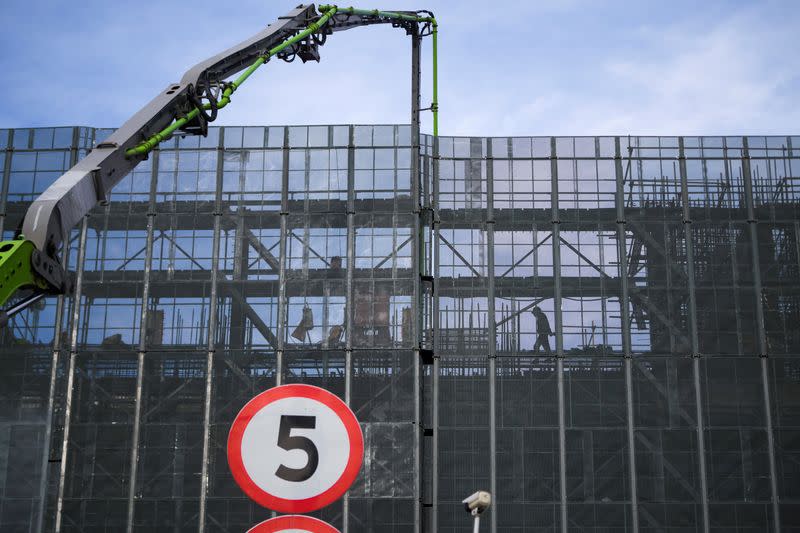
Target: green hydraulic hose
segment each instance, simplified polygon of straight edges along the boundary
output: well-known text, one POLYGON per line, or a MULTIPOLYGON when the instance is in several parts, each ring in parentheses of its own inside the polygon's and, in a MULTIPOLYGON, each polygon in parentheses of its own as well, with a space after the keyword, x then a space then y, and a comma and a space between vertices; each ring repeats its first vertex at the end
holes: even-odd
POLYGON ((437 43, 438 26, 434 18, 433 20, 432 25, 432 71, 433 92, 431 108, 433 115, 433 136, 438 137, 438 78, 437 43))
MULTIPOLYGON (((289 46, 316 32, 330 20, 337 12, 353 14, 363 16, 375 16, 383 18, 431 23, 433 27, 433 102, 431 108, 433 115, 433 135, 438 136, 437 50, 437 24, 434 17, 421 17, 395 12, 384 12, 377 10, 364 10, 352 8, 339 8, 334 5, 321 5, 317 8, 323 14, 319 21, 312 24, 300 33, 288 39, 267 52, 253 63, 234 81, 225 89, 217 105, 220 109, 230 103, 232 93, 260 66, 277 53, 289 46)), ((184 116, 175 121, 167 127, 136 146, 126 151, 127 156, 141 155, 146 154, 199 114, 199 109, 194 108, 184 116)), ((211 109, 210 104, 204 104, 203 109, 211 109)))
POLYGON ((322 14, 330 10, 335 10, 340 13, 352 14, 362 16, 377 16, 377 17, 410 21, 415 22, 435 22, 435 19, 431 17, 421 17, 402 13, 381 11, 379 10, 370 10, 358 9, 351 7, 343 8, 333 5, 321 5, 317 7, 322 14))
POLYGON ((335 10, 340 13, 351 14, 363 16, 375 16, 383 18, 396 19, 417 22, 426 22, 432 24, 432 66, 433 96, 431 108, 433 115, 433 135, 438 137, 438 76, 437 43, 438 25, 435 17, 422 17, 394 12, 387 12, 376 10, 369 10, 357 9, 352 7, 342 8, 332 5, 321 5, 317 7, 322 14, 331 10, 335 10))
MULTIPOLYGON (((254 71, 271 57, 291 45, 316 32, 330 20, 338 9, 334 6, 317 21, 301 32, 269 50, 265 55, 260 57, 254 62, 234 81, 223 91, 222 97, 217 104, 217 108, 223 108, 229 103, 232 94, 254 71)), ((194 108, 184 117, 180 118, 164 129, 133 148, 126 151, 126 155, 130 156, 146 154, 178 129, 196 117, 199 113, 199 109, 194 108)), ((206 104, 204 109, 210 109, 210 105, 206 104)))

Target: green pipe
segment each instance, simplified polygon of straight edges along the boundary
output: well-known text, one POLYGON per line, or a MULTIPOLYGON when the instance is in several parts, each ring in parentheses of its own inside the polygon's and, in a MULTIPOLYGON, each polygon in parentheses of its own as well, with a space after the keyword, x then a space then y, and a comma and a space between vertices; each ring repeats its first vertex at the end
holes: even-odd
POLYGON ((395 12, 385 12, 377 10, 369 10, 357 9, 352 7, 344 8, 339 8, 333 5, 321 5, 317 7, 322 14, 331 10, 336 10, 340 13, 352 14, 363 16, 374 16, 393 19, 407 20, 417 22, 427 22, 432 24, 432 64, 433 98, 431 108, 433 115, 433 135, 438 136, 438 43, 438 25, 435 17, 421 17, 395 12))
MULTIPOLYGON (((253 63, 234 81, 225 89, 217 105, 219 109, 224 108, 231 100, 231 96, 251 74, 271 57, 291 45, 316 32, 330 20, 337 12, 354 14, 364 16, 373 16, 417 22, 430 22, 433 26, 433 101, 432 106, 433 116, 433 135, 438 136, 438 88, 437 65, 437 24, 434 17, 420 17, 394 12, 384 12, 377 10, 364 10, 352 8, 339 8, 334 5, 321 5, 317 8, 323 14, 320 19, 298 34, 290 38, 268 51, 265 55, 260 57, 253 63)), ((177 130, 195 118, 199 113, 199 109, 194 108, 184 117, 178 119, 164 129, 150 137, 145 141, 126 151, 126 156, 142 155, 147 154, 159 144, 168 138, 177 130)), ((210 104, 204 104, 203 109, 211 109, 210 104)))
POLYGON ((432 25, 432 71, 433 92, 431 108, 433 115, 433 136, 438 137, 438 71, 437 48, 437 42, 438 26, 434 18, 433 20, 432 25))
POLYGON ((397 19, 418 22, 436 22, 432 17, 421 17, 402 13, 392 12, 388 12, 377 10, 370 10, 358 9, 351 7, 345 8, 341 8, 334 5, 321 5, 317 8, 322 14, 330 10, 336 10, 340 13, 344 13, 365 16, 375 16, 385 18, 397 19))
MULTIPOLYGON (((269 57, 273 56, 289 46, 316 32, 330 20, 338 9, 334 6, 317 21, 301 32, 269 50, 265 55, 260 57, 253 63, 234 81, 223 91, 222 97, 216 106, 223 109, 231 100, 232 93, 259 67, 266 62, 269 57)), ((126 151, 126 155, 130 156, 146 154, 161 142, 167 138, 179 128, 187 123, 199 114, 199 110, 195 107, 186 116, 177 120, 163 130, 155 134, 135 147, 126 151)), ((205 104, 203 109, 210 109, 210 104, 205 104)))

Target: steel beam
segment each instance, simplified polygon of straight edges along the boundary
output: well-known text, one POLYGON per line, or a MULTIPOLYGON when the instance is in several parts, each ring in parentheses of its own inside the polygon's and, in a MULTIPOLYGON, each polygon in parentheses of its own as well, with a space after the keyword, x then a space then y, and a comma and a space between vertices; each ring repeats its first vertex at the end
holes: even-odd
POLYGON ((216 347, 217 331, 219 254, 222 219, 223 213, 221 207, 223 180, 222 168, 223 162, 224 133, 220 132, 216 177, 215 198, 216 209, 213 214, 214 226, 212 241, 212 250, 210 294, 207 334, 207 350, 204 401, 203 410, 203 443, 201 465, 201 479, 198 527, 198 533, 204 533, 206 528, 207 510, 207 501, 210 473, 211 421, 211 408, 213 389, 214 359, 216 347))
POLYGON ((796 220, 794 223, 795 250, 796 254, 796 260, 799 269, 800 267, 800 221, 796 220))
POLYGON ((462 263, 470 269, 475 276, 479 278, 483 277, 481 273, 458 251, 456 247, 447 240, 444 236, 440 235, 439 238, 453 253, 462 263))
POLYGON ((487 234, 487 290, 488 336, 489 421, 490 459, 489 471, 490 481, 490 490, 493 500, 490 515, 490 532, 497 533, 497 516, 501 509, 497 489, 497 457, 496 386, 496 356, 497 334, 494 284, 495 280, 494 219, 494 213, 493 209, 494 201, 493 164, 491 148, 491 142, 487 142, 486 176, 487 184, 487 205, 485 222, 487 234))
POLYGON ((441 331, 440 330, 440 250, 439 243, 441 220, 439 214, 439 139, 436 135, 433 139, 432 170, 432 188, 433 192, 431 205, 432 209, 432 234, 433 273, 434 279, 432 295, 433 359, 431 382, 431 422, 433 435, 431 441, 432 450, 431 455, 431 526, 433 532, 438 531, 439 522, 438 518, 439 502, 439 463, 440 421, 439 412, 441 331))
POLYGON ((279 250, 279 275, 277 321, 277 330, 278 336, 276 353, 275 386, 283 385, 284 357, 286 334, 287 308, 286 291, 288 241, 289 237, 288 225, 289 213, 288 199, 289 181, 289 161, 290 157, 289 144, 289 128, 284 126, 284 133, 282 153, 281 196, 279 250))
MULTIPOLYGON (((248 237, 245 231, 245 221, 243 217, 234 217, 234 244, 233 273, 232 278, 234 282, 245 279, 249 260, 248 247, 248 237)), ((247 337, 246 328, 246 311, 242 308, 247 302, 236 301, 235 297, 238 292, 234 288, 231 292, 232 299, 231 303, 228 329, 229 333, 229 349, 238 350, 244 349, 247 337)), ((237 213, 244 209, 244 194, 246 182, 245 164, 249 159, 250 150, 242 150, 238 152, 239 162, 238 178, 239 182, 239 192, 237 202, 237 213)))
POLYGON ((420 352, 422 340, 422 316, 423 312, 421 275, 424 270, 424 242, 421 231, 421 220, 422 214, 420 202, 421 196, 419 163, 420 165, 420 83, 421 39, 419 27, 415 25, 411 34, 411 189, 413 216, 414 256, 412 263, 414 286, 412 301, 415 316, 413 323, 414 355, 413 359, 414 371, 414 440, 415 446, 413 464, 414 486, 414 524, 413 529, 414 533, 421 533, 422 517, 421 494, 422 483, 421 468, 422 422, 421 411, 422 407, 421 370, 420 352))
POLYGON ((277 348, 278 344, 276 336, 255 310, 249 304, 246 299, 234 284, 226 286, 225 292, 231 296, 232 304, 238 307, 242 310, 244 316, 248 318, 251 323, 262 335, 273 348, 277 348))
MULTIPOLYGON (((213 217, 198 217, 197 213, 210 213, 214 208, 214 202, 189 200, 177 195, 176 201, 158 202, 156 211, 175 218, 163 217, 156 221, 155 231, 161 231, 172 228, 213 231, 213 217), (175 211, 175 203, 181 206, 181 212, 175 211)), ((110 218, 93 217, 89 222, 90 229, 116 231, 146 231, 146 217, 130 217, 130 213, 145 212, 148 208, 147 202, 131 201, 121 205, 113 202, 108 205, 110 218)), ((544 226, 550 223, 550 208, 499 208, 494 209, 496 231, 517 231, 530 232, 532 225, 544 226)), ((615 210, 611 208, 585 209, 561 208, 561 222, 568 223, 570 231, 588 231, 597 232, 598 228, 611 231, 615 229, 615 210)), ((225 227, 229 226, 230 215, 241 216, 254 228, 253 221, 260 227, 278 227, 280 201, 248 201, 241 213, 234 213, 236 202, 223 201, 223 210, 226 214, 225 227), (275 210, 264 211, 269 207, 275 210)), ((310 200, 308 204, 319 210, 304 213, 312 227, 346 228, 346 204, 345 200, 331 199, 327 200, 310 200)), ((370 217, 378 224, 389 228, 393 227, 394 206, 408 204, 409 198, 379 199, 356 199, 357 219, 370 217)), ((440 216, 452 229, 472 229, 476 221, 485 220, 485 208, 474 207, 461 209, 440 209, 440 216)), ((722 223, 731 221, 731 208, 716 207, 694 207, 690 209, 693 219, 722 223)), ((637 218, 642 220, 672 218, 682 216, 679 207, 663 206, 637 208, 637 218)), ((7 202, 5 227, 16 227, 24 215, 28 202, 14 200, 7 202)), ((792 222, 795 218, 795 208, 789 204, 774 205, 774 220, 792 222)), ((288 203, 288 211, 302 214, 305 201, 293 200, 288 203)), ((766 211, 768 208, 758 208, 756 212, 766 211)))
POLYGON ((561 532, 567 533, 568 529, 566 474, 566 441, 564 363, 562 300, 561 288, 560 223, 558 170, 556 144, 556 138, 550 137, 551 151, 550 159, 551 171, 551 215, 552 235, 554 316, 556 341, 558 410, 559 462, 560 525, 561 532))
MULTIPOLYGON (((6 212, 8 201, 8 183, 11 178, 11 159, 14 154, 14 149, 11 141, 13 130, 7 130, 6 133, 7 140, 5 153, 3 159, 3 173, 2 192, 0 192, 0 235, 1 237, 5 228, 6 212)), ((75 135, 73 134, 73 140, 75 139, 75 135)), ((72 165, 72 161, 70 159, 70 165, 72 165)))
POLYGON ((777 533, 781 530, 781 526, 774 437, 771 407, 768 367, 767 361, 769 354, 763 305, 763 292, 761 278, 761 265, 758 244, 758 220, 756 216, 748 138, 742 137, 742 172, 744 183, 744 189, 750 238, 754 293, 759 355, 761 359, 761 374, 765 420, 767 433, 771 496, 771 504, 773 515, 773 531, 777 533))
POLYGON ((57 496, 55 516, 54 533, 61 533, 63 509, 66 487, 66 472, 69 453, 69 438, 72 413, 72 403, 74 391, 74 379, 77 360, 78 330, 80 321, 82 289, 83 284, 82 280, 84 267, 88 225, 87 217, 84 217, 81 224, 76 273, 76 281, 73 299, 72 314, 70 328, 69 351, 69 365, 67 371, 66 396, 64 408, 65 413, 57 496))
POLYGON ((152 165, 150 179, 150 208, 147 213, 146 245, 140 316, 140 326, 137 359, 137 373, 135 395, 133 429, 130 460, 126 531, 132 533, 134 529, 140 438, 140 430, 142 422, 142 397, 144 381, 149 312, 150 278, 153 253, 155 208, 160 150, 156 149, 152 153, 152 165))
POLYGON ((278 271, 279 269, 279 262, 278 260, 253 232, 249 227, 243 225, 242 232, 249 243, 259 255, 273 270, 278 271))
MULTIPOLYGON (((41 476, 39 486, 39 495, 37 506, 36 522, 33 531, 43 533, 45 522, 44 516, 46 511, 48 476, 49 476, 53 418, 55 403, 55 397, 61 349, 61 330, 65 305, 65 295, 59 295, 57 299, 54 328, 54 337, 52 345, 52 351, 46 416, 44 425, 43 448, 41 460, 41 476)), ((69 256, 69 242, 65 242, 65 264, 69 256)), ((66 263, 65 269, 69 267, 66 263)))
MULTIPOLYGON (((346 276, 345 336, 345 403, 351 407, 352 397, 353 349, 354 303, 354 274, 356 258, 355 253, 355 153, 354 126, 350 125, 348 129, 347 168, 347 209, 346 276)), ((348 490, 343 497, 342 524, 342 533, 349 533, 349 525, 350 495, 348 490)))
POLYGON ((634 424, 632 370, 632 361, 628 275, 628 262, 626 240, 626 218, 624 200, 624 178, 622 168, 622 157, 619 137, 615 137, 615 171, 616 181, 615 196, 618 264, 620 283, 620 311, 624 365, 626 400, 626 420, 631 511, 632 530, 636 533, 639 529, 639 516, 634 424))
POLYGON ((700 360, 702 356, 700 352, 696 305, 696 292, 694 262, 691 208, 683 136, 679 140, 679 170, 681 189, 682 219, 686 252, 688 292, 688 310, 690 330, 690 355, 693 360, 693 370, 694 390, 696 401, 696 436, 698 444, 698 450, 697 455, 700 473, 700 493, 703 527, 703 531, 708 533, 710 528, 709 507, 705 442, 705 426, 702 405, 703 398, 702 394, 700 372, 700 360))

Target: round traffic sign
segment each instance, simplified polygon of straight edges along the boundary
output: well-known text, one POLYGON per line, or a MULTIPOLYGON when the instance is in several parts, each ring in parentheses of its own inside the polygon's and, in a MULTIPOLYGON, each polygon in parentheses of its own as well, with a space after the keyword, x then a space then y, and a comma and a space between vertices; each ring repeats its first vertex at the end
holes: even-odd
POLYGON ((300 384, 292 384, 273 388, 259 394, 245 405, 234 420, 228 438, 227 450, 229 466, 238 485, 256 503, 273 510, 286 513, 307 513, 328 505, 343 495, 353 483, 361 467, 364 449, 362 432, 356 417, 346 404, 336 396, 322 388, 300 384))
POLYGON ((323 521, 312 517, 299 515, 286 515, 267 520, 251 528, 247 533, 340 533, 338 529, 323 521))

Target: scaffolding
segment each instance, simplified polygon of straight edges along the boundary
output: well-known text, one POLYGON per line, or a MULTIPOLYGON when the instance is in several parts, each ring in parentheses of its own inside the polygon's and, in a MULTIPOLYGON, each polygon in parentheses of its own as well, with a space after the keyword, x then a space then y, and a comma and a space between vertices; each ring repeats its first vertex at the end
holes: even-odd
MULTIPOLYGON (((231 420, 251 397, 275 384, 301 382, 325 387, 349 402, 365 430, 365 467, 345 499, 315 514, 345 531, 461 531, 467 521, 459 502, 475 489, 488 489, 495 497, 483 527, 493 531, 775 530, 790 528, 800 513, 796 480, 800 384, 800 191, 798 137, 560 137, 470 138, 421 136, 417 145, 413 126, 290 126, 210 128, 208 137, 176 138, 164 143, 71 233, 68 264, 80 279, 74 298, 49 299, 15 318, 0 339, 0 528, 4 531, 240 531, 270 516, 240 493, 227 469, 225 447, 231 420), (555 332, 550 350, 533 351, 538 335, 532 308, 541 308, 555 332)), ((77 127, 0 130, 2 238, 11 238, 32 199, 111 131, 77 127)))

